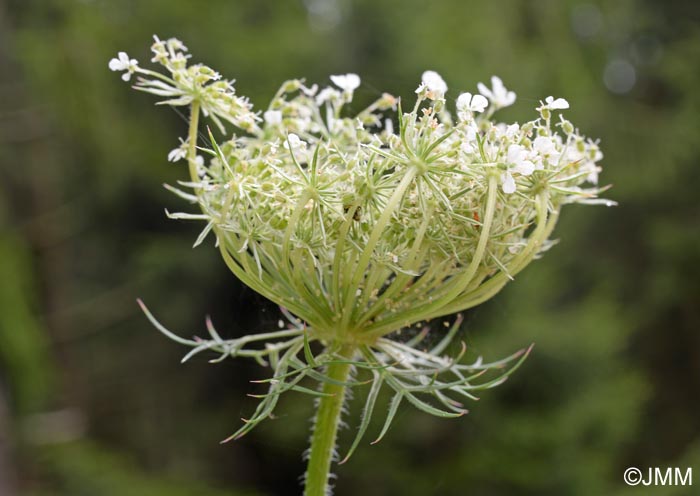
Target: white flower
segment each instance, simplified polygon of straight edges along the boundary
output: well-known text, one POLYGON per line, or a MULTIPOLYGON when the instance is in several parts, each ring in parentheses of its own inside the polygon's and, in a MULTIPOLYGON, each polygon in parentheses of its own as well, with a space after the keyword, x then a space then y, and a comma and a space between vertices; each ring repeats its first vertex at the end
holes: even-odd
POLYGON ((585 148, 585 162, 581 165, 580 169, 589 173, 586 179, 590 184, 598 184, 598 176, 601 169, 595 163, 603 159, 603 154, 600 150, 597 143, 589 140, 585 148))
POLYGON ((291 147, 292 150, 297 150, 301 149, 302 150, 306 149, 306 141, 302 140, 300 137, 293 133, 289 133, 289 136, 287 136, 287 140, 284 144, 284 146, 288 151, 291 147))
POLYGON ((340 93, 336 90, 330 87, 326 87, 317 94, 315 101, 316 105, 320 106, 327 101, 336 99, 340 97, 340 93))
POLYGON ((347 93, 353 93, 355 89, 359 87, 361 82, 360 78, 357 74, 351 73, 343 75, 331 75, 330 78, 333 83, 347 93))
POLYGON ((516 190, 516 185, 513 177, 509 171, 504 172, 501 177, 502 183, 502 188, 503 192, 507 194, 513 194, 516 190))
POLYGON ((110 70, 115 71, 127 71, 122 76, 123 81, 129 81, 132 74, 137 70, 138 62, 136 59, 130 59, 126 52, 118 52, 118 58, 112 58, 108 65, 110 70))
POLYGON ((549 137, 543 136, 539 136, 534 139, 533 144, 533 149, 539 153, 543 155, 547 155, 552 153, 556 151, 556 147, 554 141, 549 137))
POLYGON ((467 155, 470 155, 474 153, 478 150, 478 146, 477 137, 478 131, 475 126, 475 122, 471 120, 471 123, 465 127, 464 136, 461 146, 461 150, 467 155))
POLYGON ((496 109, 506 107, 512 105, 516 99, 516 94, 512 91, 507 90, 503 84, 502 80, 496 76, 491 77, 492 88, 490 89, 482 83, 478 83, 477 86, 481 94, 490 100, 496 109))
POLYGON ((528 152, 522 145, 512 144, 507 148, 507 162, 509 166, 512 165, 509 169, 523 175, 530 175, 535 170, 535 166, 532 161, 528 160, 528 152))
POLYGON ((481 95, 473 95, 468 92, 459 95, 456 105, 457 109, 460 114, 468 115, 473 112, 483 112, 488 105, 487 99, 481 95))
POLYGON ((448 88, 444 80, 436 71, 429 70, 422 73, 422 82, 416 91, 417 95, 426 90, 427 92, 426 97, 432 100, 442 99, 448 88))
POLYGON ((344 124, 343 120, 335 118, 330 110, 328 110, 326 118, 327 126, 328 130, 333 134, 341 132, 343 130, 344 124))
POLYGON ((543 169, 545 161, 551 163, 557 163, 561 154, 557 148, 555 141, 552 138, 544 136, 537 136, 533 142, 533 149, 537 155, 535 159, 536 163, 536 169, 543 169))
POLYGON ((307 147, 307 143, 299 138, 299 136, 291 132, 288 136, 287 141, 284 142, 284 147, 292 153, 297 162, 301 163, 305 163, 308 159, 306 151, 307 147))
POLYGON ((437 72, 431 70, 427 70, 422 75, 422 81, 430 91, 444 94, 447 90, 447 86, 445 82, 442 78, 437 72))
POLYGON ((515 137, 520 133, 520 127, 518 123, 515 123, 508 125, 504 123, 499 123, 494 126, 495 128, 495 135, 499 140, 512 142, 516 142, 519 140, 515 137))
POLYGON ((541 108, 547 108, 551 110, 556 110, 567 109, 569 108, 569 104, 567 100, 563 98, 558 98, 554 99, 552 96, 548 96, 545 101, 541 108))
POLYGON ((185 46, 183 42, 176 38, 172 37, 166 41, 168 48, 172 51, 184 51, 185 53, 189 49, 185 46))
POLYGON ((310 87, 306 87, 305 85, 301 84, 300 83, 300 88, 301 90, 306 96, 311 97, 315 95, 317 93, 318 89, 318 85, 314 84, 310 87))
POLYGON ((391 135, 394 133, 394 129, 393 122, 391 119, 387 118, 386 120, 385 118, 385 128, 387 135, 391 135))
POLYGON ((598 178, 600 171, 601 173, 601 168, 596 165, 594 161, 588 161, 583 163, 580 167, 581 170, 588 172, 586 179, 586 181, 597 186, 598 182, 598 178))
POLYGON ((167 158, 169 162, 175 162, 185 158, 187 155, 187 151, 184 142, 181 146, 174 149, 169 152, 167 158))
POLYGON ((535 171, 535 164, 528 159, 528 152, 522 145, 512 144, 508 147, 506 161, 509 168, 502 175, 502 188, 505 194, 511 194, 515 192, 516 186, 512 173, 517 173, 524 176, 529 176, 535 171))
POLYGON ((267 110, 263 115, 264 120, 267 124, 272 126, 280 124, 282 121, 282 112, 278 110, 267 110))

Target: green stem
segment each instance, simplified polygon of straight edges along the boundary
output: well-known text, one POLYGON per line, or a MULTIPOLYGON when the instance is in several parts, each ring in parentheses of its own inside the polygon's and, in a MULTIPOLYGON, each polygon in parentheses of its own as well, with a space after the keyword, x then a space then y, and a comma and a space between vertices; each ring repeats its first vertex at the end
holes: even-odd
POLYGON ((200 181, 196 164, 196 147, 198 128, 200 103, 196 100, 191 103, 191 111, 188 138, 188 160, 190 177, 192 182, 196 183, 200 181))
POLYGON ((409 167, 403 178, 394 191, 386 205, 381 215, 374 226, 357 264, 354 269, 355 274, 350 283, 347 290, 344 306, 344 312, 340 327, 343 332, 347 333, 348 326, 352 315, 355 311, 355 304, 352 303, 356 298, 356 293, 360 286, 362 279, 366 276, 365 272, 371 261, 373 251, 392 216, 399 207, 403 199, 404 195, 411 185, 418 172, 417 167, 409 167))
MULTIPOLYGON (((322 391, 326 396, 321 396, 317 411, 306 474, 305 496, 324 496, 329 494, 328 487, 331 463, 336 443, 338 429, 345 397, 345 386, 335 383, 325 382, 322 391)), ((326 375, 333 380, 339 382, 347 382, 352 366, 348 363, 333 363, 328 366, 326 375)), ((340 356, 348 358, 352 356, 354 348, 346 347, 340 350, 340 356)))

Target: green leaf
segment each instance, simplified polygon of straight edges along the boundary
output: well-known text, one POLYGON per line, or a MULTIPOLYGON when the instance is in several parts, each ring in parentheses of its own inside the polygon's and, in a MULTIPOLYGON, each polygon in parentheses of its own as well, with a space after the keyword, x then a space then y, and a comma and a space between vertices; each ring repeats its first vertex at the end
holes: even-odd
POLYGON ((311 351, 308 337, 308 333, 305 327, 303 335, 304 353, 307 364, 312 367, 316 367, 317 364, 311 351))
POLYGON ((374 379, 367 398, 362 414, 360 426, 352 444, 348 452, 339 464, 343 464, 351 457, 364 435, 369 425, 377 398, 383 382, 383 378, 379 372, 375 371, 373 373, 374 379))
POLYGON ((383 427, 379 435, 371 444, 375 444, 379 442, 384 436, 388 430, 395 416, 399 406, 403 398, 404 394, 402 392, 398 392, 393 398, 389 406, 389 410, 383 427))

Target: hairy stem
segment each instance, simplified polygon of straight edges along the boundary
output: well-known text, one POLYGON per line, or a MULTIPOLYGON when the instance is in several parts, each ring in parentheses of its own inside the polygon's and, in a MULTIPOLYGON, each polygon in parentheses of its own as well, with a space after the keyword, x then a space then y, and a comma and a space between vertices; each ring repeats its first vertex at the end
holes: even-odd
POLYGON ((191 181, 195 183, 199 182, 199 176, 196 164, 196 147, 198 128, 200 104, 196 100, 191 103, 191 110, 188 137, 188 151, 187 156, 191 181))
MULTIPOLYGON (((329 487, 329 480, 330 470, 336 443, 338 427, 340 422, 345 395, 346 386, 332 383, 325 382, 322 391, 325 396, 321 396, 317 411, 306 474, 305 496, 323 496, 330 494, 329 487)), ((325 374, 335 382, 347 382, 351 368, 350 363, 331 363, 325 374)), ((339 353, 341 357, 350 358, 355 350, 350 347, 344 347, 339 353)))

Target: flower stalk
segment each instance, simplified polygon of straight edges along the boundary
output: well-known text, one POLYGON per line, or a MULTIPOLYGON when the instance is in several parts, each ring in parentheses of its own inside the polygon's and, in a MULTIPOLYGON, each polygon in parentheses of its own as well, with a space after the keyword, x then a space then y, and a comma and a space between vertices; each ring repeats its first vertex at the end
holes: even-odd
MULTIPOLYGON (((196 151, 197 143, 197 136, 199 124, 200 105, 198 100, 193 100, 191 105, 188 137, 187 146, 188 144, 187 156, 190 179, 195 185, 199 180, 199 175, 197 169, 197 155, 196 151)), ((197 192, 195 188, 195 193, 197 192)))
MULTIPOLYGON (((349 360, 328 365, 326 372, 327 377, 332 380, 323 384, 322 395, 318 401, 317 411, 313 431, 305 481, 305 496, 324 496, 330 493, 331 488, 329 478, 336 451, 337 432, 341 421, 346 392, 345 384, 349 378, 352 366, 349 360)), ((337 354, 350 360, 354 352, 353 347, 347 346, 337 354)))

